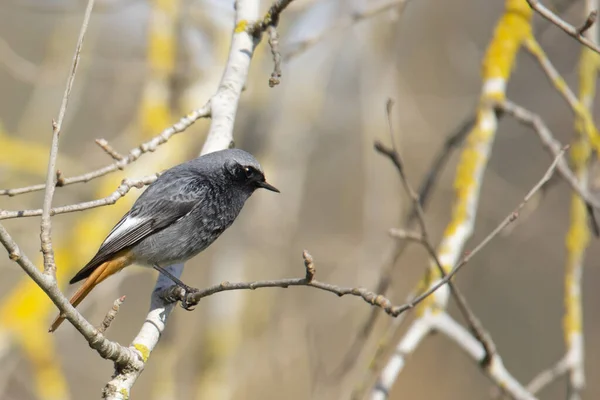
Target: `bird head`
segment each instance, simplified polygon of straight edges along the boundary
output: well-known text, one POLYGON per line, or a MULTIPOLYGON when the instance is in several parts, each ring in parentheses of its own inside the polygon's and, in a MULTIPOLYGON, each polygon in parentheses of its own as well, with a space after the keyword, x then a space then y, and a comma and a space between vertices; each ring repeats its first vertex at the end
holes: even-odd
POLYGON ((239 149, 229 149, 222 151, 225 156, 224 164, 224 168, 229 178, 235 183, 253 191, 260 188, 266 189, 277 193, 281 192, 277 188, 266 182, 263 170, 259 163, 251 154, 239 149))

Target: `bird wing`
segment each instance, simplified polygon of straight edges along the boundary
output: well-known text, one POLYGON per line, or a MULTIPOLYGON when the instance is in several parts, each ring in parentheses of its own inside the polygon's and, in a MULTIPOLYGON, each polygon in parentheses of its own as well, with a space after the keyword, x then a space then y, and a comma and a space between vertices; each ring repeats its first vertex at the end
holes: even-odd
POLYGON ((74 283, 88 277, 99 265, 111 259, 116 254, 131 247, 145 238, 171 225, 189 213, 195 207, 201 205, 202 194, 208 189, 206 182, 201 176, 179 175, 167 171, 139 197, 132 208, 115 226, 108 235, 100 247, 97 253, 73 278, 69 283, 74 283))

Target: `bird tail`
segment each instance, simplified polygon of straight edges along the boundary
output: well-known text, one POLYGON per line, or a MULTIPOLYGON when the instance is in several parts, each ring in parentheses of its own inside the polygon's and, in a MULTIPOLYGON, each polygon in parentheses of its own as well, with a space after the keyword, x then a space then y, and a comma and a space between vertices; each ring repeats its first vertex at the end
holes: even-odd
MULTIPOLYGON (((118 272, 127 266, 131 264, 131 259, 128 255, 124 255, 103 263, 97 266, 81 286, 74 294, 69 301, 73 307, 77 307, 90 292, 100 283, 110 276, 118 272)), ((54 332, 62 323, 65 319, 64 314, 59 314, 54 321, 49 329, 50 333, 54 332)))

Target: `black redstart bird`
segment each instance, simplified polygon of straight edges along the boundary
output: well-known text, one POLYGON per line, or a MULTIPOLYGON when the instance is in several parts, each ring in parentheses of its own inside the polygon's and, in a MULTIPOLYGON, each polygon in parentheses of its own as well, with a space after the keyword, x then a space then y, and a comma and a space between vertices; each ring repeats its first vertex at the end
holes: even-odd
MULTIPOLYGON (((228 149, 207 154, 167 170, 141 194, 132 207, 115 226, 101 245, 96 255, 70 280, 71 284, 86 279, 69 301, 76 307, 91 291, 94 287, 113 274, 134 263, 153 267, 159 270, 169 265, 186 261, 204 250, 220 236, 234 221, 242 209, 245 202, 257 188, 262 188, 276 192, 280 191, 266 182, 261 166, 251 154, 239 149, 228 149)), ((49 331, 54 332, 65 318, 60 314, 53 323, 49 331)))

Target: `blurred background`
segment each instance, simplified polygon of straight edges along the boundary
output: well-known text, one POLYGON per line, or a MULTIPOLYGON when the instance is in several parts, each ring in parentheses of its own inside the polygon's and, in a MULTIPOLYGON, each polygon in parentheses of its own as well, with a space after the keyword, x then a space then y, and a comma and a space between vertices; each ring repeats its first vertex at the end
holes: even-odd
MULTIPOLYGON (((235 124, 235 145, 254 154, 261 161, 269 181, 281 190, 280 195, 260 191, 249 200, 239 219, 213 246, 187 264, 182 280, 198 288, 222 281, 259 280, 303 276, 302 249, 308 249, 315 259, 318 279, 340 285, 374 288, 395 241, 386 232, 399 225, 410 206, 392 164, 372 149, 375 138, 390 144, 385 113, 386 98, 396 99, 393 115, 397 143, 410 180, 417 187, 446 138, 474 113, 481 87, 481 62, 505 3, 501 1, 456 0, 451 2, 415 0, 393 6, 350 25, 352 13, 380 9, 387 1, 296 0, 283 14, 279 29, 284 64, 281 85, 268 87, 273 62, 265 39, 255 53, 235 124), (295 44, 318 37, 306 50, 295 44)), ((132 393, 135 399, 347 399, 366 378, 380 339, 393 321, 381 314, 372 334, 349 364, 344 362, 371 308, 358 298, 338 297, 306 287, 217 294, 205 300, 190 314, 177 307, 158 346, 132 393)), ((114 162, 93 141, 102 137, 123 154, 161 132, 192 109, 202 106, 216 90, 227 56, 234 16, 232 0, 96 0, 61 138, 58 167, 65 176, 77 175, 114 162)), ((569 224, 570 190, 561 180, 546 195, 536 211, 490 244, 459 275, 457 283, 495 341, 508 369, 524 384, 565 354, 562 329, 565 237, 569 224)), ((0 0, 0 189, 44 182, 53 120, 57 115, 86 2, 77 0, 0 0)), ((14 263, 0 256, 0 398, 6 400, 97 399, 113 371, 112 363, 101 359, 68 323, 54 335, 45 333, 56 309, 14 263)), ((505 117, 501 122, 484 180, 474 236, 466 246, 471 249, 518 204, 543 174, 551 161, 532 131, 505 117)), ((411 357, 391 392, 391 399, 480 399, 490 397, 491 384, 475 363, 444 335, 429 336, 411 357)), ((52 231, 57 257, 59 282, 69 294, 68 280, 92 256, 107 233, 132 204, 139 191, 135 190, 115 205, 54 217, 52 231)), ((93 323, 98 325, 116 297, 128 296, 107 337, 127 345, 144 321, 157 272, 133 266, 97 288, 79 309, 93 323)), ((85 183, 57 189, 54 204, 63 205, 110 195, 124 177, 142 177, 198 156, 210 121, 202 120, 122 171, 85 183)), ((574 113, 551 86, 534 59, 520 52, 508 90, 508 98, 542 115, 561 143, 573 140, 574 113)), ((600 341, 598 240, 591 239, 583 283, 586 383, 585 399, 600 397, 600 341)), ((557 28, 535 16, 536 37, 572 88, 576 89, 580 45, 557 28)), ((450 217, 457 150, 443 170, 425 213, 436 245, 450 217)), ((401 304, 428 266, 425 250, 411 245, 396 263, 389 297, 401 304)), ((2 221, 24 251, 39 264, 39 217, 2 221)), ((42 207, 40 192, 0 198, 0 209, 16 210, 42 207)), ((549 0, 545 2, 575 24, 584 19, 584 1, 549 0)), ((542 392, 540 399, 563 399, 566 393, 563 379, 542 392)))

